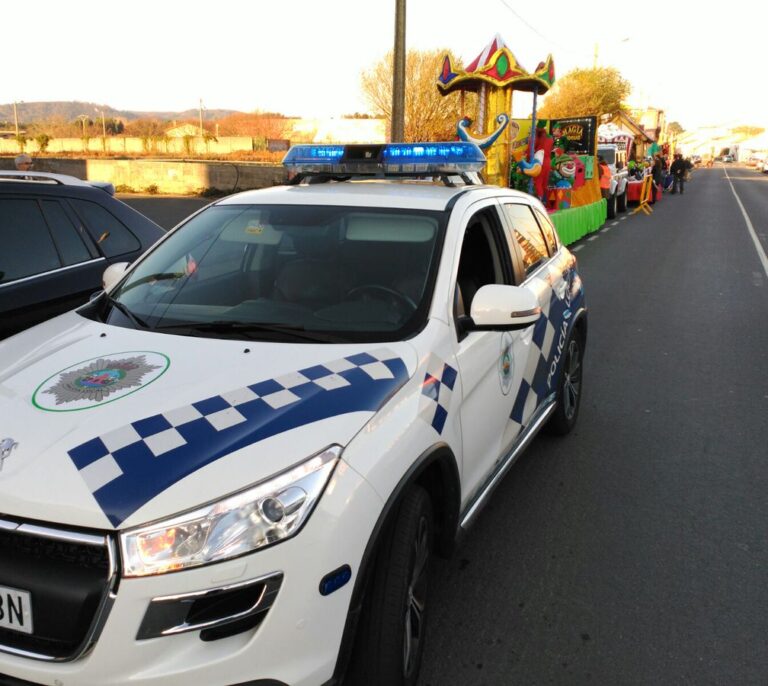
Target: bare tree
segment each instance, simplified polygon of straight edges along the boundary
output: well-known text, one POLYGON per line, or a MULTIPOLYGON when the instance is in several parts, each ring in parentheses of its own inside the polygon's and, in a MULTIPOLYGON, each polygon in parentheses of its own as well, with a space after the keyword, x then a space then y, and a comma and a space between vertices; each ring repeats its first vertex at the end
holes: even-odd
MULTIPOLYGON (((440 49, 431 51, 410 50, 407 54, 406 70, 405 123, 405 141, 450 140, 454 138, 457 124, 461 117, 460 95, 456 93, 446 96, 440 95, 436 83, 442 67, 444 55, 449 51, 440 49)), ((387 119, 391 127, 392 104, 393 55, 392 51, 361 75, 361 88, 373 111, 387 119)), ((474 96, 466 101, 467 114, 474 114, 474 96)), ((452 64, 460 66, 460 62, 451 54, 452 64)))

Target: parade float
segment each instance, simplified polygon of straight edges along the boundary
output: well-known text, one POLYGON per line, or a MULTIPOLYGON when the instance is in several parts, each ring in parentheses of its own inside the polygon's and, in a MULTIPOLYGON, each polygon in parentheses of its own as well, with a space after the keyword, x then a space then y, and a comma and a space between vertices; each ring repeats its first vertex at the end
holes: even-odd
POLYGON ((457 137, 478 144, 485 153, 488 161, 484 175, 488 183, 516 188, 537 196, 546 206, 563 242, 568 244, 599 228, 606 220, 606 202, 601 198, 596 159, 596 117, 585 117, 547 121, 536 121, 537 97, 548 92, 555 80, 554 62, 551 55, 532 72, 525 71, 501 36, 497 35, 466 68, 459 68, 446 54, 436 83, 441 95, 460 92, 462 117, 457 126, 457 137), (513 91, 533 93, 532 115, 530 119, 511 119, 513 91), (475 93, 477 105, 474 116, 465 116, 465 96, 467 92, 475 93))

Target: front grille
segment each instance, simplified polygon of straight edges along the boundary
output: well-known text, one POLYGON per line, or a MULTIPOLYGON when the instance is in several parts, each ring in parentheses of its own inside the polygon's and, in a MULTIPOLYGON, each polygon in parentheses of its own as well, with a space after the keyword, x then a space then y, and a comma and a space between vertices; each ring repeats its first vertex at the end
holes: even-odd
POLYGON ((4 518, 0 521, 0 585, 29 592, 31 598, 33 634, 27 634, 0 627, 0 650, 47 660, 71 660, 80 656, 93 640, 95 630, 110 601, 115 577, 114 558, 111 541, 107 536, 93 535, 79 535, 75 532, 29 527, 19 522, 11 522, 4 518))
POLYGON ((60 562, 77 565, 90 569, 97 569, 105 572, 109 571, 109 556, 107 548, 100 546, 79 544, 66 541, 0 530, 0 550, 13 549, 37 560, 47 563, 55 563, 60 562))

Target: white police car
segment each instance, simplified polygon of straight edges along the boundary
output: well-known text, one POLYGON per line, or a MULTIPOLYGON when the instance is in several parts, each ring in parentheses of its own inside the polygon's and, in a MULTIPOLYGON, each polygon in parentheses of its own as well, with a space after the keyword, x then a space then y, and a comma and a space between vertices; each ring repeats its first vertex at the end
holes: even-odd
POLYGON ((485 160, 475 145, 461 143, 375 146, 303 146, 291 150, 285 162, 296 175, 294 185, 232 195, 198 212, 117 277, 114 265, 105 277, 109 291, 85 306, 0 343, 0 671, 2 683, 71 686, 245 685, 415 684, 422 655, 430 554, 448 554, 459 532, 467 528, 519 453, 545 423, 561 435, 572 429, 578 414, 587 323, 582 286, 572 254, 562 246, 540 202, 522 193, 473 183, 485 160))

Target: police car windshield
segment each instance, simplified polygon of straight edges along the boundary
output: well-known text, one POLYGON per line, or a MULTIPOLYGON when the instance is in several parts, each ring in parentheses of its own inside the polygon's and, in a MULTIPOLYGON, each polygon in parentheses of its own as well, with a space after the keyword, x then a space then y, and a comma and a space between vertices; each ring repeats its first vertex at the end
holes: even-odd
POLYGON ((208 208, 190 220, 148 255, 111 296, 134 316, 133 321, 116 307, 106 316, 109 323, 135 327, 135 319, 158 331, 190 335, 273 340, 356 341, 397 340, 421 330, 426 320, 444 228, 444 212, 382 208, 291 205, 221 205, 208 208), (332 334, 326 338, 307 336, 309 332, 332 334), (291 330, 305 332, 302 336, 291 336, 291 330))

